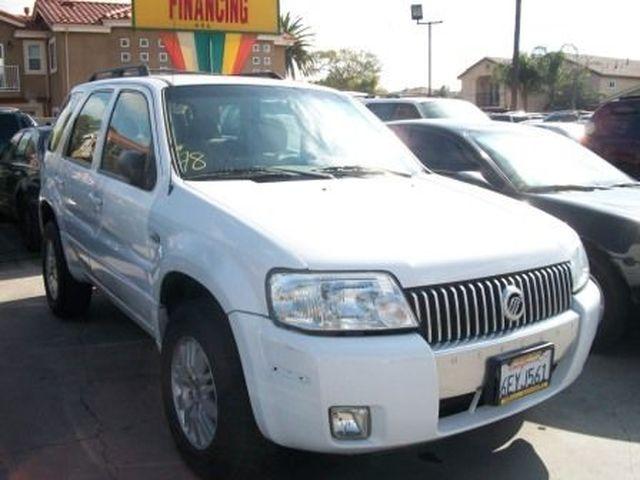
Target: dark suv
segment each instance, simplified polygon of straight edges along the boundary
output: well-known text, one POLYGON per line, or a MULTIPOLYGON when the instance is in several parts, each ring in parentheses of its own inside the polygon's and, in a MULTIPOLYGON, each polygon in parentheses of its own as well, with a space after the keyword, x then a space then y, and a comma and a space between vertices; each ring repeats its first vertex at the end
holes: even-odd
POLYGON ((16 132, 22 129, 38 126, 37 124, 29 115, 14 108, 6 108, 0 107, 0 152, 4 149, 16 132))
POLYGON ((636 179, 640 178, 640 95, 631 97, 624 97, 606 104, 597 110, 587 128, 587 135, 585 139, 585 144, 601 156, 636 179))

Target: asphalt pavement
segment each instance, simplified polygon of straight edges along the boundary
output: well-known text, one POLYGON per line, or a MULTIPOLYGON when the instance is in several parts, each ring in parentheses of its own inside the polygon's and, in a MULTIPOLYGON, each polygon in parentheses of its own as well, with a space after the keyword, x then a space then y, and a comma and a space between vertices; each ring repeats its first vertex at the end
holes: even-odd
MULTIPOLYGON (((159 389, 159 358, 153 342, 101 295, 96 295, 86 319, 76 322, 61 322, 49 313, 43 291, 38 258, 22 250, 13 227, 0 222, 0 480, 187 479, 198 478, 181 462, 164 420, 159 389)), ((560 479, 597 479, 640 480, 640 331, 636 328, 614 354, 592 356, 578 382, 550 401, 525 413, 523 421, 512 421, 439 442, 389 453, 354 457, 312 456, 278 452, 268 464, 256 466, 254 477, 269 479, 465 479, 517 480, 560 479)))

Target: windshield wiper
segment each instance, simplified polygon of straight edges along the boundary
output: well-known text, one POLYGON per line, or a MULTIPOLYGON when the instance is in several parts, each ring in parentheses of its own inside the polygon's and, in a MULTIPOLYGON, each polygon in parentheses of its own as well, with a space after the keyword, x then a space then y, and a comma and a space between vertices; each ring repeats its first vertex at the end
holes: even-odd
POLYGON ((336 166, 319 168, 313 170, 319 172, 336 176, 358 176, 381 175, 387 175, 387 174, 400 176, 409 178, 413 176, 412 174, 390 170, 389 169, 368 167, 353 165, 348 165, 344 166, 336 166))
POLYGON ((612 188, 629 188, 640 187, 640 182, 628 182, 626 183, 614 184, 607 187, 612 188))
POLYGON ((318 172, 297 170, 288 169, 277 167, 253 167, 255 168, 237 169, 231 169, 194 175, 185 178, 185 180, 190 181, 223 180, 235 180, 239 179, 260 180, 288 180, 304 178, 321 179, 333 178, 331 175, 318 172))
POLYGON ((606 190, 608 187, 599 186, 595 185, 549 185, 551 186, 532 187, 527 189, 528 192, 537 193, 553 192, 566 191, 587 191, 602 190, 606 190))

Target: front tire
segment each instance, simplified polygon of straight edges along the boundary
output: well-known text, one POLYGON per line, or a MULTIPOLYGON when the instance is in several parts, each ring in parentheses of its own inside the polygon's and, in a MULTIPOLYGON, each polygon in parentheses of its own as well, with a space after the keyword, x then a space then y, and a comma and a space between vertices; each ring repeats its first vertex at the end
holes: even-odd
POLYGON ((185 301, 170 314, 170 322, 163 341, 162 356, 162 393, 166 416, 174 439, 181 453, 189 465, 200 473, 213 474, 222 478, 241 477, 264 453, 269 445, 260 433, 254 421, 239 355, 228 320, 216 303, 210 297, 185 301))
POLYGON ((58 228, 54 222, 48 222, 44 230, 44 250, 42 258, 43 264, 43 276, 47 300, 50 308, 56 316, 65 319, 77 318, 86 312, 90 303, 93 287, 88 284, 76 281, 69 271, 62 247, 58 228))

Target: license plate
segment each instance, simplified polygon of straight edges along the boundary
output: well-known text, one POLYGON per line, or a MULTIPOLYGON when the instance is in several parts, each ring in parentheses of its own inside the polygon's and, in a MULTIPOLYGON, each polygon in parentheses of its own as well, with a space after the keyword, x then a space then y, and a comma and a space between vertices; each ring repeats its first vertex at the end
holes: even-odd
POLYGON ((489 359, 489 393, 495 405, 504 405, 511 402, 544 389, 550 385, 554 355, 554 346, 550 342, 522 350, 501 355, 489 359))

